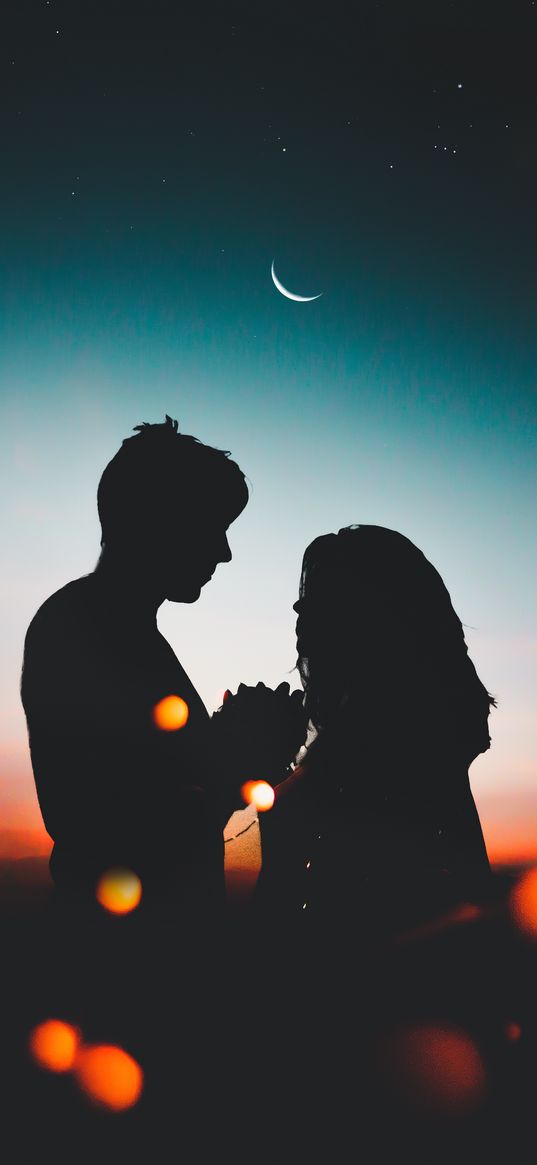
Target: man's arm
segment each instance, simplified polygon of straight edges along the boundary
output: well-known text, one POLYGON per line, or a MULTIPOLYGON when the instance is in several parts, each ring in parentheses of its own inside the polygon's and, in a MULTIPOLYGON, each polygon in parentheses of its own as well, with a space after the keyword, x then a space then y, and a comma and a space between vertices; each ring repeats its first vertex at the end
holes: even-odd
POLYGON ((188 860, 206 845, 211 831, 217 830, 214 809, 202 789, 195 728, 171 738, 156 729, 152 717, 151 692, 140 687, 139 676, 104 652, 98 639, 93 643, 75 626, 61 625, 61 635, 51 620, 39 619, 32 624, 26 637, 21 693, 27 718, 34 775, 45 826, 54 841, 77 852, 106 854, 122 862, 128 854, 171 855, 188 860))

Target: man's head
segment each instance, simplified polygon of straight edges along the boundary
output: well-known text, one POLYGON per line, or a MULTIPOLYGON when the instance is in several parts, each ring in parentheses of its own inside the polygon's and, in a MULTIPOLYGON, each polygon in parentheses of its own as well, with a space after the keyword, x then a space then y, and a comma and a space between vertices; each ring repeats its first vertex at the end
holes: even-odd
POLYGON ((225 532, 247 504, 248 491, 243 473, 227 452, 202 444, 197 438, 179 432, 177 423, 167 415, 164 424, 144 424, 134 427, 138 435, 124 440, 119 450, 106 467, 99 482, 97 498, 102 534, 103 555, 160 589, 163 596, 173 601, 194 602, 219 563, 232 558, 225 532))

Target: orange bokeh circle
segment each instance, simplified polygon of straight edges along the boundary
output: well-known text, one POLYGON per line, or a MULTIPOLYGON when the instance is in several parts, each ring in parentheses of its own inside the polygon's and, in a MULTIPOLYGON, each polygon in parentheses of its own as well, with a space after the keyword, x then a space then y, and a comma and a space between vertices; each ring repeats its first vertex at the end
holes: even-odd
POLYGON ((74 1064, 80 1041, 80 1033, 76 1028, 69 1024, 59 1020, 49 1019, 37 1025, 30 1034, 29 1043, 30 1052, 33 1058, 40 1067, 59 1073, 68 1072, 74 1064))
POLYGON ((120 1111, 131 1107, 139 1100, 143 1086, 143 1073, 141 1067, 134 1058, 116 1045, 83 1045, 77 1055, 74 1068, 76 1079, 83 1092, 95 1103, 116 1111, 120 1111))
POLYGON ((249 780, 242 785, 241 790, 241 795, 246 803, 254 805, 258 811, 266 811, 273 807, 275 796, 274 788, 267 782, 262 780, 249 780))
POLYGON ((176 731, 184 727, 187 722, 189 715, 189 709, 187 703, 180 696, 174 695, 169 695, 158 702, 153 709, 153 720, 157 727, 166 731, 176 731))
POLYGON ((130 912, 138 906, 142 895, 142 885, 138 876, 131 870, 119 867, 110 869, 103 874, 96 887, 96 897, 100 904, 111 913, 122 915, 130 912))
POLYGON ((484 1099, 487 1087, 487 1077, 484 1063, 476 1043, 466 1031, 446 1024, 423 1024, 400 1028, 381 1041, 380 1051, 382 1068, 395 1092, 413 1109, 435 1113, 465 1114, 477 1107, 484 1099))

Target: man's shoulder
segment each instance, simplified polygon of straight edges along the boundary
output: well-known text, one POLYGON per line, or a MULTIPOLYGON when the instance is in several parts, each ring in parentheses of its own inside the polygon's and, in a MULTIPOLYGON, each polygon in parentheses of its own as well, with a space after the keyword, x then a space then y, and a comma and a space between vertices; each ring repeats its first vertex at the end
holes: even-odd
POLYGON ((91 611, 91 576, 87 575, 69 582, 47 597, 39 607, 32 618, 26 632, 26 645, 49 635, 53 636, 60 630, 72 633, 88 619, 91 611))

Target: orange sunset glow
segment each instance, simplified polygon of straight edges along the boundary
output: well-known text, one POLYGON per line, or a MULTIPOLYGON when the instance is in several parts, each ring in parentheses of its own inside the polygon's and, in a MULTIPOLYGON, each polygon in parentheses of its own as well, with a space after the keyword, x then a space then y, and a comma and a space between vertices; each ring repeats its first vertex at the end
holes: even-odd
MULTIPOLYGON (((489 858, 493 867, 537 865, 537 821, 531 816, 518 812, 515 802, 511 816, 505 815, 502 821, 498 814, 488 815, 486 805, 480 812, 489 858)), ((52 847, 52 841, 43 824, 36 799, 35 804, 22 806, 10 818, 4 814, 5 827, 0 830, 0 860, 14 861, 29 858, 48 857, 52 847)))
POLYGON ((510 901, 511 914, 516 924, 521 931, 532 938, 537 938, 537 866, 524 873, 512 891, 510 901))

